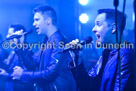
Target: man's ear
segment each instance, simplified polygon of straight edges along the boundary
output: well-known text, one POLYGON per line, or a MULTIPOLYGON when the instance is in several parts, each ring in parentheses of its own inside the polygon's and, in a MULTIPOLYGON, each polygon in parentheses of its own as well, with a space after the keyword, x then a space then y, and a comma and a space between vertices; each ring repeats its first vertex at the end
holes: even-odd
POLYGON ((52 24, 52 19, 50 18, 47 19, 47 24, 50 25, 48 24, 52 24))
POLYGON ((111 26, 112 28, 112 33, 113 35, 116 31, 116 26, 114 22, 111 26))

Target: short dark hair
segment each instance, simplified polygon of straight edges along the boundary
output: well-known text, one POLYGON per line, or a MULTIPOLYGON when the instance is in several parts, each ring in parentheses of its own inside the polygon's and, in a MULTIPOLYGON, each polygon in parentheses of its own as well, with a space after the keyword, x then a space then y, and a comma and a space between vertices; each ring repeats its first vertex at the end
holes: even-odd
POLYGON ((52 20, 52 24, 55 25, 57 24, 57 16, 55 11, 52 7, 48 6, 38 6, 40 7, 36 7, 34 10, 34 13, 39 12, 41 12, 43 14, 47 14, 52 20))
MULTIPOLYGON (((14 32, 18 31, 22 29, 24 34, 25 31, 26 33, 26 29, 23 25, 19 24, 12 24, 8 27, 10 28, 14 28, 14 32)), ((26 41, 27 37, 28 36, 24 35, 25 37, 24 36, 24 41, 26 41)))
MULTIPOLYGON (((105 13, 106 15, 106 21, 110 24, 111 23, 115 23, 115 9, 99 9, 98 12, 98 14, 105 13)), ((126 23, 126 14, 124 14, 124 18, 123 15, 123 13, 119 11, 117 11, 117 26, 120 30, 121 29, 122 17, 123 17, 124 20, 123 21, 122 29, 124 30, 126 23)))
POLYGON ((20 24, 12 24, 8 27, 10 28, 14 28, 14 32, 18 31, 22 29, 24 33, 25 31, 26 33, 26 30, 24 26, 20 24))

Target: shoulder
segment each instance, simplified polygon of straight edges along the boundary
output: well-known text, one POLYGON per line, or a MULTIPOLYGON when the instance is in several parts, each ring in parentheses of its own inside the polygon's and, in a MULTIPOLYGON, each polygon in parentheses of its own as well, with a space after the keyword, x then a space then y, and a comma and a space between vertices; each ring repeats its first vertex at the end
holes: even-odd
POLYGON ((57 33, 56 31, 52 38, 53 42, 58 43, 58 42, 62 42, 67 43, 67 39, 66 38, 61 32, 57 31, 57 33))
POLYGON ((125 55, 128 54, 134 54, 134 47, 133 43, 125 42, 124 41, 124 46, 122 46, 121 50, 120 48, 120 53, 125 55))
POLYGON ((124 43, 126 44, 125 47, 120 49, 120 56, 122 60, 124 60, 125 63, 129 63, 128 62, 132 63, 134 59, 134 48, 131 46, 129 45, 132 43, 124 43))

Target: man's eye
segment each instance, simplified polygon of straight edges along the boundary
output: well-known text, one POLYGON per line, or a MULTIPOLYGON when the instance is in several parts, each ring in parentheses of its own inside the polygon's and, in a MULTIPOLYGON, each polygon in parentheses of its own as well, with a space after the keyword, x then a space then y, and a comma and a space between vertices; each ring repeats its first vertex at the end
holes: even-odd
POLYGON ((39 19, 35 19, 35 21, 39 21, 39 19))
POLYGON ((101 23, 97 23, 98 26, 101 26, 101 23))

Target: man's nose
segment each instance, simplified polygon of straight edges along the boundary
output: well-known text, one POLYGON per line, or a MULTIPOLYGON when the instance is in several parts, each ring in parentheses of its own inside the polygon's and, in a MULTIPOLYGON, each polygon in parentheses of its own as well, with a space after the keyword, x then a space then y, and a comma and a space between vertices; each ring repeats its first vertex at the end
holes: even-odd
POLYGON ((92 30, 93 33, 94 31, 94 34, 97 30, 95 25, 92 30))
POLYGON ((33 22, 33 26, 36 26, 36 24, 37 23, 33 22))

